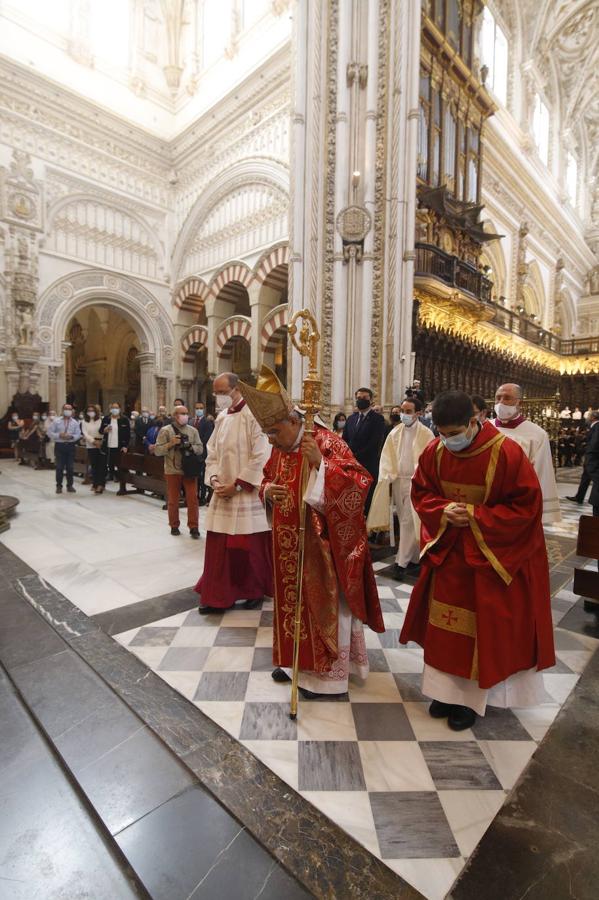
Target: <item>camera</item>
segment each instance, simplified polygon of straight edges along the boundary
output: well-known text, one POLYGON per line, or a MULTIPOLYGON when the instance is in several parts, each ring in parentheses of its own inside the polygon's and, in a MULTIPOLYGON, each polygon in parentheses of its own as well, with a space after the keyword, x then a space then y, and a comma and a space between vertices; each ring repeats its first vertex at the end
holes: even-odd
POLYGON ((188 436, 184 434, 180 434, 180 447, 183 448, 187 448, 189 445, 189 438, 188 436))

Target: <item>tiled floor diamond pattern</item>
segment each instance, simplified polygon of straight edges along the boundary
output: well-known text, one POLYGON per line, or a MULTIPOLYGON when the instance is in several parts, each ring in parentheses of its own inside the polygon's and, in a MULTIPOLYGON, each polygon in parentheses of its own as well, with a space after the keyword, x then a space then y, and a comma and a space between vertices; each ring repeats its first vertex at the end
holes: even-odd
MULTIPOLYGON (((428 701, 421 693, 422 650, 415 645, 400 649, 398 639, 412 585, 398 584, 385 577, 389 560, 374 564, 388 632, 381 636, 366 631, 372 672, 365 684, 350 681, 349 694, 314 702, 300 701, 298 719, 293 723, 288 717, 289 685, 273 683, 271 651, 272 601, 257 610, 236 609, 221 615, 199 616, 195 609, 120 635, 116 638, 142 659, 164 679, 257 755, 266 765, 428 897, 443 898, 465 862, 477 844, 572 689, 597 643, 591 638, 555 627, 558 664, 545 676, 546 700, 537 708, 513 711, 492 709, 469 730, 457 734, 449 730, 445 721, 428 716, 428 701)), ((566 587, 560 587, 552 601, 555 626, 578 599, 566 587)))

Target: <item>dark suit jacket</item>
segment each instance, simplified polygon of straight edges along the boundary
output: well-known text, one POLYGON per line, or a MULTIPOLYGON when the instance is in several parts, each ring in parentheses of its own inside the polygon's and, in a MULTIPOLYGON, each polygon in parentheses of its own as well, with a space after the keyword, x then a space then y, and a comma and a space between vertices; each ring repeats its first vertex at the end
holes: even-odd
MULTIPOLYGON (((117 418, 118 430, 118 449, 125 448, 129 448, 131 429, 129 419, 122 415, 117 418)), ((100 432, 103 436, 103 449, 106 449, 108 444, 108 433, 104 430, 113 420, 109 414, 108 416, 103 417, 100 428, 100 432)))
POLYGON ((201 458, 204 462, 207 457, 207 444, 214 430, 215 422, 204 417, 191 417, 188 423, 198 431, 203 447, 201 458))
POLYGON ((372 475, 375 480, 378 478, 379 462, 386 431, 386 425, 384 417, 371 409, 358 429, 358 424, 361 413, 357 412, 351 414, 348 418, 342 435, 358 462, 372 475))
POLYGON ((586 448, 584 464, 584 469, 592 481, 592 488, 590 497, 590 501, 593 506, 599 506, 599 422, 591 428, 586 448))

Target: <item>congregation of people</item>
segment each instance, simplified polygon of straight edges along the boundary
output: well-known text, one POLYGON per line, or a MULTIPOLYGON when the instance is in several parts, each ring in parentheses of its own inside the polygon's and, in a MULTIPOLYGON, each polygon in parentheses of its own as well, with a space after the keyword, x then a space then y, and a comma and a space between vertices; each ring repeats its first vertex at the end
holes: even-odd
MULTIPOLYGON (((203 570, 195 587, 200 615, 220 614, 240 603, 255 610, 265 597, 274 597, 273 680, 291 681, 299 566, 303 557, 299 663, 301 695, 305 700, 347 692, 349 676, 365 679, 370 669, 363 627, 385 631, 370 553, 386 543, 395 554, 389 577, 415 585, 399 641, 424 647, 423 693, 431 699, 430 716, 447 719, 453 731, 467 728, 490 706, 535 705, 543 695, 541 670, 554 665, 548 570, 543 527, 561 520, 550 435, 526 416, 521 387, 511 382, 498 386, 493 403, 460 391, 445 391, 428 402, 422 385, 416 379, 386 417, 369 387, 357 388, 353 411, 336 413, 329 428, 320 418, 308 429, 302 409, 294 404, 274 372, 264 366, 255 387, 244 383, 233 373, 221 373, 213 383, 214 418, 199 399, 190 412, 180 397, 169 414, 165 406, 126 413, 113 401, 105 415, 95 403, 78 412, 70 402, 56 411, 35 413, 27 424, 13 413, 9 426, 17 460, 24 463, 23 450, 37 441, 39 466, 55 465, 57 493, 75 492, 73 462, 77 444, 87 449, 90 490, 101 495, 108 480, 115 480, 121 454, 136 452, 163 459, 169 525, 172 536, 180 536, 180 509, 185 505, 190 536, 199 540, 199 506, 207 505, 203 570)), ((594 429, 599 411, 562 410, 557 452, 564 467, 584 463, 585 492, 592 481, 599 497, 599 449, 594 463, 594 429)), ((582 483, 572 500, 581 503, 582 483)))

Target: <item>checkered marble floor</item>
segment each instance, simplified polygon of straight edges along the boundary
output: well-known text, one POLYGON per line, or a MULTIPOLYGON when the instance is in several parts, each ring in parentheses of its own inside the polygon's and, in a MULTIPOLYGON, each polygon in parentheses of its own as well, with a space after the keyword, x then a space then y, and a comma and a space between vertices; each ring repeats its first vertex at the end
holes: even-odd
MULTIPOLYGON (((272 601, 265 601, 261 610, 249 611, 237 608, 220 615, 200 616, 194 609, 118 635, 116 639, 255 754, 279 776, 430 899, 443 898, 478 843, 576 683, 598 641, 559 628, 559 622, 578 598, 568 590, 560 589, 552 599, 558 664, 545 675, 546 701, 535 709, 491 710, 468 731, 454 734, 443 720, 433 720, 427 713, 429 702, 419 690, 424 653, 415 645, 399 648, 398 638, 411 592, 410 584, 398 584, 387 577, 390 560, 374 563, 387 631, 381 635, 365 630, 372 672, 365 683, 350 680, 349 693, 335 700, 300 701, 297 723, 288 718, 289 687, 271 681, 272 601)), ((547 537, 553 564, 560 560, 560 542, 547 537)))

